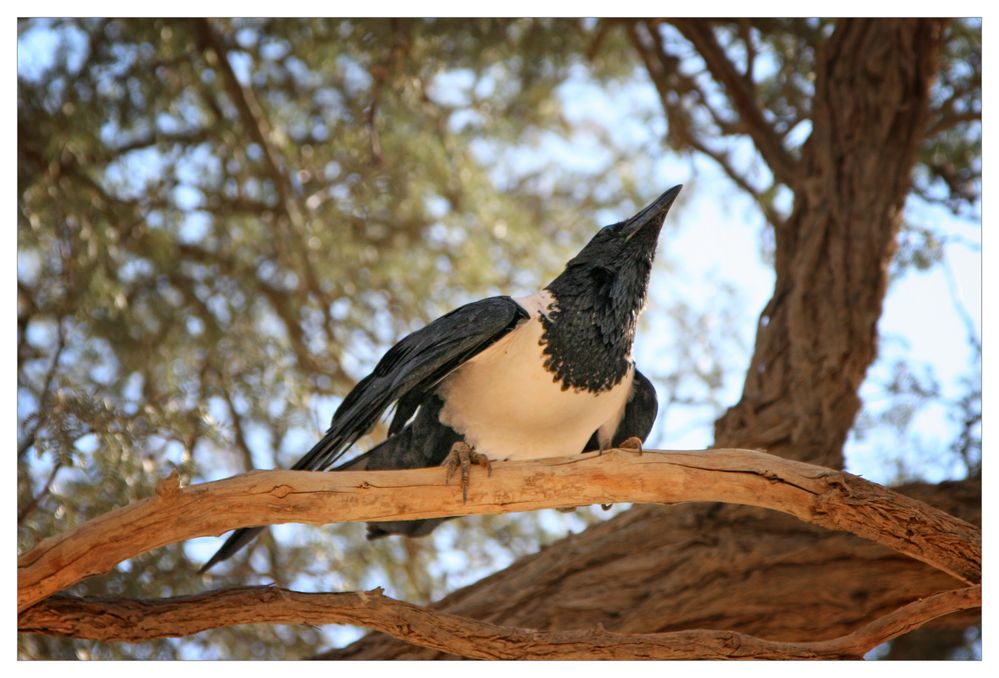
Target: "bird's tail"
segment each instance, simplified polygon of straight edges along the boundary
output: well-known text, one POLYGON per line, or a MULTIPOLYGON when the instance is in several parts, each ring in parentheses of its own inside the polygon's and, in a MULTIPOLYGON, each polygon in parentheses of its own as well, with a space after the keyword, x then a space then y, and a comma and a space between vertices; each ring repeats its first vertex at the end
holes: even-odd
MULTIPOLYGON (((238 528, 227 539, 223 545, 199 570, 199 574, 203 574, 214 565, 228 559, 234 555, 263 531, 263 526, 238 528)), ((310 468, 310 464, 304 462, 309 459, 318 458, 317 450, 323 450, 330 444, 325 436, 305 457, 293 466, 293 470, 319 470, 310 468)), ((332 470, 336 471, 352 469, 357 470, 363 469, 371 452, 370 451, 332 470)))
POLYGON ((240 528, 234 531, 219 550, 199 570, 199 574, 203 574, 214 565, 229 558, 237 552, 244 546, 255 538, 264 528, 259 526, 255 527, 240 528))

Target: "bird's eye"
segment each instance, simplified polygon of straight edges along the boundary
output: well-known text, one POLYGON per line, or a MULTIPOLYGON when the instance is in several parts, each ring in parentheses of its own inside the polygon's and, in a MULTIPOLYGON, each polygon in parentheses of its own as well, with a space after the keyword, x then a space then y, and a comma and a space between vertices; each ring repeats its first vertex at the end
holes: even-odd
POLYGON ((593 266, 590 271, 591 275, 595 281, 601 284, 604 284, 610 281, 614 278, 615 274, 611 269, 601 266, 593 266))
POLYGON ((602 230, 609 235, 618 235, 625 224, 625 222, 620 222, 606 226, 602 230))

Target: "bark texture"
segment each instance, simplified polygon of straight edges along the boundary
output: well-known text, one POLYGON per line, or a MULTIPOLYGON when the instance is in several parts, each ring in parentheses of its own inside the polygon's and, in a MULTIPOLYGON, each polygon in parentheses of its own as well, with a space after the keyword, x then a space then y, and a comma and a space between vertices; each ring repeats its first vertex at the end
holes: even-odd
MULTIPOLYGON (((752 98, 730 96, 733 105, 751 125, 751 135, 776 176, 794 192, 794 208, 788 220, 776 225, 776 288, 760 319, 754 352, 741 399, 716 422, 715 446, 753 448, 834 468, 843 468, 843 445, 861 404, 857 392, 877 351, 876 329, 887 284, 887 276, 916 157, 926 125, 930 89, 937 71, 946 20, 863 19, 841 21, 818 51, 811 119, 812 133, 795 162, 774 146, 764 118, 739 108, 753 105, 752 98)), ((599 622, 615 630, 648 632, 684 628, 726 628, 774 639, 790 639, 806 629, 817 639, 831 638, 896 605, 955 585, 954 579, 854 537, 825 532, 786 518, 732 506, 643 507, 561 542, 441 601, 439 609, 500 623, 551 629, 577 628, 599 622)), ((428 658, 435 654, 374 634, 325 657, 368 658, 428 658)), ((713 39, 703 22, 677 20, 674 25, 702 51, 711 76, 724 85, 731 63, 709 58, 713 39)), ((975 482, 927 489, 939 505, 953 502, 944 493, 955 488, 974 494, 975 482)), ((971 513, 981 501, 965 494, 971 513)))
MULTIPOLYGON (((773 640, 833 639, 914 600, 959 586, 957 580, 881 546, 766 511, 723 505, 686 505, 667 508, 637 507, 585 532, 563 540, 441 600, 432 608, 496 624, 544 629, 588 629, 600 624, 612 632, 647 633, 695 629, 731 630, 773 640)), ((981 485, 976 480, 935 485, 918 484, 897 489, 972 522, 981 522, 981 485)), ((347 647, 320 655, 330 659, 434 659, 444 655, 373 633, 347 647)), ((966 627, 980 617, 978 610, 937 620, 937 626, 966 627)))

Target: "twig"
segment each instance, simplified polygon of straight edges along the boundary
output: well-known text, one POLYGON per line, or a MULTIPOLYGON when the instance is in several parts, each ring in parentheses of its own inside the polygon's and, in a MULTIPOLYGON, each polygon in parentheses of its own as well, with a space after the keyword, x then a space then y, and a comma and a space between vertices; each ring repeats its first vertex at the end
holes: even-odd
POLYGON ((19 511, 17 518, 18 526, 22 523, 25 518, 33 512, 44 498, 50 493, 52 484, 56 476, 63 465, 62 460, 57 460, 54 465, 41 491, 31 499, 27 505, 19 511))
POLYGON ((216 370, 215 371, 219 378, 220 389, 227 406, 233 424, 234 440, 243 457, 244 468, 248 471, 255 468, 252 452, 250 448, 242 426, 242 418, 237 409, 231 395, 230 391, 221 374, 216 370))
POLYGON ((56 373, 59 367, 60 360, 66 346, 66 340, 64 322, 64 318, 60 317, 57 323, 57 345, 49 368, 46 373, 41 393, 38 399, 38 409, 34 426, 31 431, 26 434, 24 439, 18 443, 17 457, 19 461, 35 442, 49 412, 49 402, 52 384, 56 373))
POLYGON ((964 113, 956 113, 948 115, 943 115, 928 128, 925 134, 925 139, 930 139, 941 133, 965 123, 981 122, 982 116, 981 111, 972 111, 964 113))
POLYGON ((741 134, 731 122, 725 120, 710 104, 708 98, 696 83, 676 69, 672 73, 678 87, 669 83, 665 69, 671 58, 666 51, 655 25, 643 22, 655 47, 647 48, 638 32, 636 23, 627 24, 626 33, 634 48, 638 52, 655 87, 669 122, 670 138, 682 145, 686 145, 714 160, 738 187, 747 193, 759 207, 766 220, 776 228, 785 220, 773 207, 760 190, 756 189, 745 176, 736 171, 727 154, 710 148, 691 132, 692 122, 686 108, 678 101, 672 101, 672 97, 687 92, 695 94, 701 105, 707 110, 722 136, 741 134))
POLYGON ((745 46, 746 54, 746 64, 743 72, 743 76, 747 83, 752 84, 754 81, 753 75, 756 56, 756 50, 753 39, 752 32, 752 27, 749 20, 744 18, 738 20, 738 30, 745 46))
POLYGON ((698 139, 690 139, 691 146, 696 150, 709 157, 716 162, 730 179, 741 189, 750 195, 759 207, 768 223, 777 229, 785 220, 773 207, 771 203, 764 197, 763 193, 750 184, 747 178, 736 171, 727 154, 710 149, 698 139))
POLYGON ((282 169, 269 139, 271 130, 263 109, 250 87, 244 87, 239 81, 229 60, 227 49, 213 27, 210 19, 203 18, 194 20, 198 33, 203 45, 215 55, 216 66, 220 69, 226 89, 238 111, 244 127, 260 148, 284 209, 291 220, 297 224, 300 220, 288 177, 282 169))

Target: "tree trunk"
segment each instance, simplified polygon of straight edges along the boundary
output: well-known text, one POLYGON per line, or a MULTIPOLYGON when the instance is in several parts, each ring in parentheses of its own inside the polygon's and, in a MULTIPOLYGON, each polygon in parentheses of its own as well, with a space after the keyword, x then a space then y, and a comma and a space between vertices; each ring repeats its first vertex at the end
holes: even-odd
MULTIPOLYGON (((914 162, 925 130, 930 87, 938 67, 944 20, 843 20, 817 53, 811 132, 789 186, 795 194, 791 216, 776 228, 776 286, 762 315, 742 397, 716 424, 715 446, 756 448, 835 468, 843 468, 842 447, 861 404, 857 392, 876 353, 876 329, 914 162)), ((933 592, 954 587, 958 582, 919 563, 847 535, 816 529, 791 518, 734 506, 686 505, 671 507, 642 506, 556 544, 442 600, 437 608, 495 623, 539 629, 588 628, 599 622, 609 630, 643 632, 704 628, 742 631, 771 639, 816 640, 844 633, 874 615, 933 592)), ((430 658, 435 655, 374 633, 327 658, 430 658)), ((947 507, 965 518, 981 502, 974 482, 921 489, 927 502, 948 507, 948 491, 964 491, 963 511, 947 507)), ((962 615, 954 624, 970 624, 974 616, 962 615)))
POLYGON ((800 177, 794 181, 795 202, 791 217, 776 229, 776 282, 774 294, 761 315, 753 359, 747 373, 742 399, 716 423, 715 445, 755 448, 833 468, 843 468, 842 448, 860 406, 858 390, 876 353, 877 329, 889 268, 917 153, 926 125, 930 87, 938 66, 943 28, 941 21, 889 20, 845 20, 818 50, 812 113, 812 133, 802 150, 800 177))

